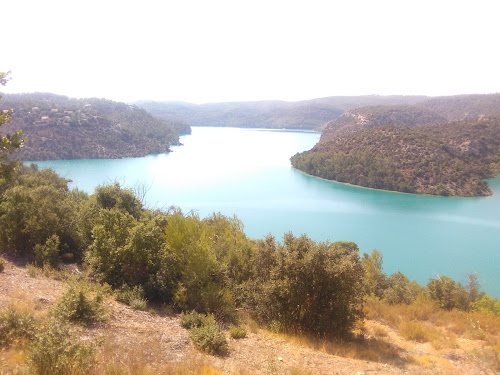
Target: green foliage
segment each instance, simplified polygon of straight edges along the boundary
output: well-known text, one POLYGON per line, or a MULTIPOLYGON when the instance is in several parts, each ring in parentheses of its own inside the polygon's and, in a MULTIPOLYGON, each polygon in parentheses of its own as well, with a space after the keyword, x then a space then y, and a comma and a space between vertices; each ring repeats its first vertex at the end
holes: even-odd
POLYGON ((5 268, 5 263, 4 259, 0 258, 0 272, 3 272, 5 268))
MULTIPOLYGON (((72 195, 68 192, 67 181, 50 170, 39 171, 35 168, 28 168, 23 171, 3 194, 0 204, 0 246, 6 251, 16 254, 26 255, 33 257, 36 244, 47 245, 48 239, 55 235, 59 238, 59 251, 67 252, 70 248, 77 258, 81 255, 85 244, 79 231, 78 221, 74 217, 76 206, 72 195)), ((54 237, 50 244, 52 251, 54 248, 54 237)), ((39 247, 39 254, 44 253, 39 247)))
POLYGON ((147 300, 145 296, 143 287, 139 285, 132 288, 125 284, 121 288, 116 291, 115 295, 117 300, 127 304, 128 305, 137 310, 145 310, 147 306, 147 300))
POLYGON ((44 245, 36 244, 34 250, 36 263, 40 266, 42 266, 46 264, 52 267, 56 267, 60 259, 59 253, 59 249, 60 241, 58 235, 54 234, 47 239, 44 245))
POLYGON ((212 355, 224 355, 227 351, 228 346, 224 332, 218 324, 214 322, 207 322, 201 326, 190 328, 189 335, 192 341, 197 348, 202 351, 212 355))
POLYGON ((482 297, 472 304, 472 308, 475 310, 486 313, 490 312, 496 315, 496 316, 500 316, 500 299, 493 298, 490 296, 485 294, 482 297))
POLYGON ((375 296, 382 299, 385 290, 387 286, 387 276, 382 270, 383 257, 381 253, 376 249, 374 249, 371 255, 364 253, 361 260, 365 273, 365 278, 364 276, 366 290, 369 295, 375 296))
POLYGON ((234 314, 235 307, 231 292, 224 286, 224 278, 215 254, 212 248, 212 241, 210 237, 210 230, 207 224, 199 219, 195 214, 184 216, 179 211, 168 217, 168 223, 165 229, 166 251, 172 254, 174 258, 178 260, 179 268, 179 281, 173 299, 176 305, 185 310, 194 310, 213 313, 221 320, 230 319, 234 314))
POLYGON ((249 302, 259 319, 267 324, 274 320, 280 322, 284 331, 296 333, 302 332, 322 336, 340 336, 348 334, 353 327, 356 320, 362 316, 361 305, 364 295, 363 281, 364 271, 359 258, 357 246, 351 242, 317 243, 304 236, 297 238, 289 233, 284 236, 284 245, 278 245, 271 236, 257 243, 255 264, 255 277, 246 285, 249 292, 249 302))
POLYGON ((440 307, 447 310, 451 310, 455 308, 462 310, 468 310, 469 306, 467 293, 464 287, 459 283, 457 283, 449 277, 445 276, 440 276, 434 279, 430 279, 427 286, 431 299, 432 299, 438 302, 440 307))
POLYGON ((109 209, 116 208, 120 210, 125 211, 137 219, 140 218, 143 209, 141 201, 135 196, 131 190, 122 188, 118 182, 116 182, 112 185, 100 185, 95 190, 95 195, 99 208, 109 209))
MULTIPOLYGON (((154 117, 138 107, 103 99, 72 99, 62 96, 43 93, 23 94, 5 95, 5 105, 13 109, 11 123, 7 126, 7 130, 22 129, 31 141, 20 151, 20 156, 25 160, 104 158, 115 158, 147 155, 168 152, 171 145, 178 144, 179 140, 176 123, 154 117)), ((190 131, 189 126, 179 127, 179 130, 190 131)))
MULTIPOLYGON (((491 117, 470 118, 466 113, 450 122, 443 117, 430 113, 426 109, 412 106, 403 108, 385 107, 367 107, 348 112, 327 125, 320 141, 312 150, 297 154, 291 158, 292 166, 310 174, 332 180, 373 188, 413 193, 421 193, 447 196, 455 195, 468 196, 487 195, 492 194, 484 178, 494 177, 498 171, 497 164, 500 159, 500 111, 490 108, 491 117)), ((498 105, 500 96, 495 94, 494 99, 498 105)))
POLYGON ((215 323, 214 315, 210 314, 203 314, 199 313, 194 310, 187 313, 185 312, 181 312, 180 317, 181 326, 184 328, 189 330, 195 328, 200 327, 207 324, 211 324, 215 323))
POLYGON ((424 288, 414 281, 412 282, 402 273, 398 271, 390 276, 387 280, 387 284, 386 288, 383 292, 384 301, 390 304, 410 304, 416 301, 418 295, 422 292, 424 288))
POLYGON ((70 322, 82 324, 89 324, 101 321, 106 320, 106 314, 102 303, 103 301, 103 296, 101 293, 97 292, 95 296, 91 299, 89 287, 84 283, 80 283, 71 285, 67 292, 64 294, 58 302, 55 308, 55 315, 70 322))
POLYGON ((0 348, 11 345, 17 341, 32 338, 34 334, 36 325, 33 315, 27 310, 20 309, 14 305, 8 305, 8 306, 0 309, 0 348))
MULTIPOLYGON (((12 181, 12 179, 20 165, 15 161, 11 160, 10 155, 13 153, 18 151, 26 142, 26 138, 22 136, 22 130, 15 130, 11 127, 13 134, 6 134, 0 133, 0 192, 12 181)), ((12 112, 9 108, 4 110, 0 109, 0 127, 7 125, 11 120, 12 112)), ((0 83, 3 87, 10 80, 8 76, 10 72, 5 73, 0 71, 0 83)), ((2 99, 1 94, 0 99, 2 99)))
POLYGON ((195 346, 200 350, 213 355, 223 355, 227 350, 227 342, 224 332, 216 322, 214 316, 211 314, 202 314, 193 310, 188 313, 182 312, 180 315, 180 322, 182 327, 189 330, 190 337, 195 346))
POLYGON ((247 333, 246 329, 243 327, 242 326, 232 325, 229 329, 229 333, 232 338, 237 339, 241 339, 246 337, 247 333))
POLYGON ((68 375, 66 374, 82 375, 87 374, 95 362, 95 345, 91 343, 82 343, 74 340, 69 327, 60 321, 55 319, 49 319, 36 331, 34 340, 30 346, 28 360, 30 371, 35 374, 42 375, 68 375))

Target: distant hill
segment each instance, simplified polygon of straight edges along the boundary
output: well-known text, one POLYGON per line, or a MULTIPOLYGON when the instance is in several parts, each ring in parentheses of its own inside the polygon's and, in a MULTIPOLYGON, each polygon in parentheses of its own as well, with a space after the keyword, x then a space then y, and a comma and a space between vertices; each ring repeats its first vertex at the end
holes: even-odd
POLYGON ((338 118, 326 124, 321 139, 312 150, 292 156, 293 166, 310 174, 329 179, 372 188, 415 193, 442 195, 475 196, 492 194, 484 178, 493 177, 500 172, 500 94, 488 95, 474 95, 436 98, 428 99, 412 105, 363 107, 349 111, 338 118))
POLYGON ((220 103, 196 104, 181 102, 167 102, 139 101, 134 104, 145 109, 152 114, 168 120, 184 121, 193 126, 210 126, 233 127, 262 128, 313 129, 320 129, 323 124, 338 117, 347 110, 363 106, 376 105, 388 105, 411 104, 419 102, 428 98, 421 96, 343 96, 322 98, 304 101, 291 102, 279 101, 236 102, 220 103))
POLYGON ((17 155, 26 160, 68 159, 87 158, 115 158, 141 156, 169 151, 169 146, 179 143, 179 134, 190 133, 190 128, 187 124, 177 121, 170 121, 154 117, 142 109, 135 106, 103 99, 73 99, 63 96, 45 93, 17 94, 5 95, 0 102, 0 109, 13 109, 12 121, 3 128, 4 132, 11 133, 20 128, 28 138, 28 142, 17 155))

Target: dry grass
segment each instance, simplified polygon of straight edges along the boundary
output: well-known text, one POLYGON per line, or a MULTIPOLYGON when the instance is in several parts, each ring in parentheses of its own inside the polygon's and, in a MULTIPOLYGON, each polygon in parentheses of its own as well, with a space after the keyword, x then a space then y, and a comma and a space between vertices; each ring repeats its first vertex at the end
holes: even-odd
POLYGON ((347 358, 357 359, 380 362, 387 362, 400 363, 402 360, 398 348, 386 341, 375 338, 369 338, 359 335, 352 338, 344 340, 340 339, 320 339, 304 335, 292 335, 284 333, 274 333, 266 330, 262 330, 263 334, 286 341, 292 344, 305 347, 326 353, 347 358))

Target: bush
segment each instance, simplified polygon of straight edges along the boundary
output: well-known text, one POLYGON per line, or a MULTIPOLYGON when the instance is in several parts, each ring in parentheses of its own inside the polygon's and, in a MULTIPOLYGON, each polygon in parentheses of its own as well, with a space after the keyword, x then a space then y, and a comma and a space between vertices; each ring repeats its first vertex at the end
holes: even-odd
POLYGON ((198 327, 192 328, 189 333, 191 339, 196 347, 200 350, 209 354, 216 355, 223 355, 227 350, 228 345, 226 339, 225 335, 223 331, 217 323, 213 322, 208 322, 198 327))
MULTIPOLYGON (((13 185, 3 193, 0 205, 0 247, 11 253, 25 255, 31 257, 35 255, 34 251, 37 244, 43 245, 52 235, 57 235, 60 240, 59 248, 70 248, 79 253, 83 248, 77 228, 78 224, 74 217, 77 216, 76 207, 71 195, 68 191, 67 181, 50 170, 40 170, 25 168, 13 185)), ((39 246, 40 255, 44 252, 39 246)), ((52 260, 52 251, 48 259, 52 260)))
POLYGON ((434 328, 421 323, 415 322, 404 322, 400 324, 398 329, 399 333, 407 340, 411 340, 423 343, 435 340, 440 337, 440 333, 434 328))
POLYGON ((215 322, 214 316, 210 314, 209 315, 201 314, 193 310, 188 313, 182 312, 180 315, 181 326, 184 328, 189 330, 195 328, 200 327, 206 324, 210 324, 215 322))
POLYGON ((249 297, 249 304, 254 310, 258 319, 267 325, 273 321, 278 321, 282 330, 288 333, 307 333, 322 337, 348 335, 356 322, 362 315, 361 307, 364 295, 364 271, 360 261, 357 246, 352 242, 318 243, 304 236, 296 239, 291 233, 284 236, 284 245, 277 244, 271 236, 262 241, 258 241, 253 258, 255 276, 245 286, 249 297))
POLYGON ((5 262, 1 257, 0 259, 0 272, 3 272, 5 267, 5 262))
POLYGON ((38 266, 48 265, 55 268, 58 264, 60 259, 59 253, 59 249, 60 241, 58 236, 55 234, 48 238, 44 244, 36 244, 34 250, 36 262, 38 266))
POLYGON ((105 320, 106 316, 102 303, 103 298, 102 294, 98 292, 92 300, 89 296, 90 292, 88 287, 85 284, 82 283, 70 286, 67 292, 62 296, 55 309, 55 315, 74 323, 88 324, 105 320))
POLYGON ((29 311, 20 309, 14 305, 10 305, 0 310, 0 347, 9 346, 18 340, 29 339, 33 337, 35 326, 35 319, 29 311))
POLYGON ((75 375, 79 374, 83 375, 88 373, 95 361, 95 345, 76 342, 71 340, 71 333, 68 326, 55 319, 49 319, 35 334, 35 338, 30 346, 28 361, 31 372, 40 375, 63 375, 70 374, 75 375))
POLYGON ((147 301, 144 296, 144 290, 142 286, 135 286, 132 288, 125 283, 119 290, 117 290, 115 294, 118 301, 125 303, 130 306, 134 309, 139 310, 145 310, 147 306, 147 301))
POLYGON ((229 332, 230 336, 235 339, 238 339, 245 338, 247 334, 246 329, 243 327, 234 325, 230 327, 229 332))

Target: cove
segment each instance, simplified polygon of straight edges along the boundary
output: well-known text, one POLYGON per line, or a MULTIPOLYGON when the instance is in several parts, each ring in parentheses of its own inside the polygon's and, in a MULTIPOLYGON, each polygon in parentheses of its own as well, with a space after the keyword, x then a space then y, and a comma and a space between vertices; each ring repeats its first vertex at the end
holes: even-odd
POLYGON ((289 159, 294 153, 310 149, 319 139, 320 133, 277 130, 194 127, 191 135, 181 137, 182 146, 173 147, 171 153, 137 158, 77 160, 61 160, 37 162, 40 168, 51 168, 64 177, 71 180, 70 186, 92 193, 97 185, 117 181, 128 187, 140 184, 149 188, 145 199, 149 207, 165 209, 173 205, 179 207, 185 212, 193 210, 203 217, 217 211, 229 216, 235 215, 244 223, 246 235, 253 238, 261 238, 269 233, 280 239, 284 233, 290 231, 297 235, 305 234, 317 241, 352 241, 357 243, 361 253, 377 248, 384 255, 384 271, 389 274, 399 270, 413 280, 425 285, 430 277, 447 275, 465 284, 467 273, 477 272, 483 290, 495 297, 500 296, 500 178, 488 180, 495 194, 489 197, 467 198, 424 196, 380 191, 346 185, 309 176, 292 168, 289 159))

